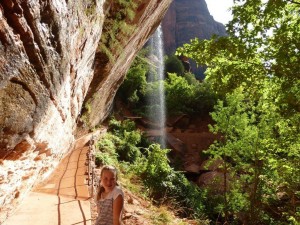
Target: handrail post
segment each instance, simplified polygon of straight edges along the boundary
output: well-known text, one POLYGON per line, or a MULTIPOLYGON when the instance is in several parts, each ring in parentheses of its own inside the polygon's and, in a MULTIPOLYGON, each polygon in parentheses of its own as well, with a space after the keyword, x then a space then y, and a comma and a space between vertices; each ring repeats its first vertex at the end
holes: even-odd
POLYGON ((92 171, 91 170, 91 162, 92 164, 91 160, 92 160, 91 156, 94 145, 94 135, 92 135, 90 140, 89 143, 89 148, 87 158, 88 156, 88 185, 89 187, 91 182, 90 180, 91 176, 91 172, 94 172, 92 171))
POLYGON ((89 145, 88 158, 88 186, 90 186, 90 147, 89 145))

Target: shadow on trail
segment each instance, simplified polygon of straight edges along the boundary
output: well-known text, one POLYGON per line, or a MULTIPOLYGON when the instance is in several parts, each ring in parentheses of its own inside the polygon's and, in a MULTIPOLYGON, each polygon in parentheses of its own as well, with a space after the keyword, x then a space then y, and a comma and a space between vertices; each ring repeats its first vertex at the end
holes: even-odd
POLYGON ((85 164, 86 160, 81 160, 80 157, 83 154, 84 146, 82 146, 75 149, 69 154, 65 160, 67 160, 66 163, 65 167, 61 174, 61 176, 58 183, 57 193, 56 194, 58 198, 57 212, 58 216, 58 225, 62 225, 61 209, 61 205, 66 203, 61 201, 61 196, 65 195, 63 190, 67 187, 62 187, 62 183, 65 178, 73 178, 73 185, 70 185, 68 188, 73 188, 74 198, 75 199, 77 200, 78 205, 78 207, 81 213, 83 219, 79 224, 84 223, 82 224, 86 225, 86 217, 80 200, 78 200, 78 186, 84 186, 81 184, 82 185, 78 184, 77 183, 78 176, 82 177, 83 175, 79 173, 79 168, 86 168, 86 166, 82 166, 81 164, 85 164), (73 175, 69 175, 66 177, 68 171, 70 171, 71 170, 75 170, 73 175), (75 167, 73 166, 76 165, 75 167))

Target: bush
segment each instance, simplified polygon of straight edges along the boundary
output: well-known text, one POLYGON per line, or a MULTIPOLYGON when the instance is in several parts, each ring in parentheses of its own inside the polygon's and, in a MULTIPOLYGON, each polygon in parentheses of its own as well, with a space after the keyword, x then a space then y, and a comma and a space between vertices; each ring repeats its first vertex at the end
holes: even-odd
POLYGON ((145 138, 139 131, 135 130, 135 126, 134 122, 127 120, 123 121, 123 122, 112 119, 109 123, 109 129, 111 133, 107 134, 97 145, 97 149, 102 152, 96 153, 96 165, 107 164, 114 164, 118 159, 122 161, 127 174, 134 178, 138 176, 140 181, 145 185, 145 192, 158 201, 172 200, 182 208, 185 216, 194 216, 198 218, 203 218, 204 207, 203 203, 205 199, 205 192, 200 192, 199 188, 189 182, 183 173, 176 171, 170 166, 167 154, 170 150, 161 148, 159 144, 151 144, 151 142, 145 140, 145 138))
POLYGON ((178 57, 174 55, 171 55, 167 57, 165 61, 165 72, 168 73, 175 73, 179 75, 183 75, 185 70, 183 65, 180 59, 178 59, 178 57))
POLYGON ((124 131, 132 131, 136 130, 136 127, 134 122, 130 120, 119 121, 113 118, 109 121, 109 131, 110 131, 115 135, 119 137, 123 137, 124 131))
POLYGON ((115 165, 117 161, 116 157, 115 157, 110 154, 105 152, 103 153, 97 152, 95 156, 95 165, 98 167, 102 165, 115 165))
POLYGON ((205 198, 205 192, 201 193, 198 187, 190 183, 184 175, 183 173, 176 171, 170 166, 167 154, 170 151, 166 149, 161 149, 158 144, 152 144, 149 148, 149 153, 146 164, 145 169, 141 175, 142 175, 145 185, 150 189, 150 193, 157 199, 175 199, 180 205, 184 210, 185 214, 189 216, 193 215, 199 218, 204 218, 205 207, 203 203, 205 198))
POLYGON ((169 181, 170 181, 169 177, 171 173, 171 168, 169 164, 168 159, 166 156, 169 150, 163 149, 162 150, 158 144, 153 144, 148 147, 149 154, 147 157, 147 161, 145 171, 144 170, 142 176, 144 179, 144 183, 150 188, 151 192, 156 198, 160 198, 164 197, 170 185, 169 181))
POLYGON ((140 143, 141 139, 141 135, 139 131, 129 131, 131 132, 124 131, 123 138, 117 147, 116 150, 119 156, 119 159, 123 161, 134 162, 135 162, 138 157, 140 157, 141 154, 139 148, 136 146, 140 143))
POLYGON ((200 83, 199 80, 196 79, 195 75, 189 72, 185 72, 183 76, 190 86, 191 85, 198 85, 200 83))
POLYGON ((212 111, 215 104, 218 96, 214 93, 212 89, 208 83, 201 83, 194 78, 190 77, 192 75, 187 73, 184 77, 178 76, 175 74, 168 74, 168 78, 165 83, 166 95, 166 103, 168 114, 176 114, 181 113, 190 114, 196 114, 200 115, 205 114, 212 111))
POLYGON ((191 101, 193 94, 194 91, 193 86, 189 85, 185 78, 178 76, 175 74, 168 74, 168 78, 165 83, 166 97, 166 104, 168 112, 168 114, 175 113, 190 113, 191 109, 188 106, 191 101))
POLYGON ((113 118, 109 122, 109 131, 115 135, 109 135, 104 138, 97 144, 100 150, 106 150, 106 152, 115 152, 117 155, 119 160, 123 161, 134 162, 141 155, 140 151, 138 147, 140 145, 142 138, 141 132, 136 130, 134 122, 129 120, 119 121, 113 118))
POLYGON ((146 74, 147 70, 141 66, 137 66, 129 69, 129 70, 124 81, 120 87, 118 91, 118 96, 120 96, 124 102, 125 102, 134 108, 137 107, 144 97, 147 85, 146 76, 146 74))

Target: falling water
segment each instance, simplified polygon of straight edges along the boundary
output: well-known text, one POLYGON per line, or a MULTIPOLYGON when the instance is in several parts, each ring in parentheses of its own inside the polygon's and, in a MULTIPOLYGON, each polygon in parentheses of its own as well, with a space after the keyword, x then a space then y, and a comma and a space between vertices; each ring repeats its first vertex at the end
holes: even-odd
POLYGON ((151 109, 149 113, 151 113, 150 118, 154 118, 153 122, 159 126, 160 143, 162 148, 166 148, 165 137, 166 139, 165 129, 166 119, 165 104, 164 79, 164 61, 163 38, 163 34, 162 29, 160 24, 156 31, 150 39, 150 44, 151 50, 150 54, 156 59, 152 60, 154 65, 149 65, 152 66, 153 71, 150 75, 149 80, 152 81, 158 81, 159 85, 158 86, 158 91, 157 95, 153 95, 151 100, 149 99, 151 105, 157 105, 151 109))

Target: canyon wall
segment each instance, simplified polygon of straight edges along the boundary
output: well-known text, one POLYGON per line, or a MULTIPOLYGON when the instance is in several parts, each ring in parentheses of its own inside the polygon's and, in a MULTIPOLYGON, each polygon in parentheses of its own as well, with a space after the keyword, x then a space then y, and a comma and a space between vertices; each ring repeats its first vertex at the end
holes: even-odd
POLYGON ((161 22, 172 0, 163 0, 149 1, 145 0, 139 4, 135 18, 129 22, 132 28, 132 30, 128 36, 124 35, 120 37, 117 37, 121 46, 109 46, 107 50, 113 54, 113 59, 111 59, 102 51, 97 52, 95 63, 95 75, 93 79, 85 101, 86 108, 91 109, 89 113, 88 110, 83 110, 87 115, 89 126, 93 127, 102 122, 108 115, 112 106, 113 100, 116 93, 124 78, 124 75, 127 71, 136 54, 144 45, 147 40, 155 31, 158 26, 161 22))
POLYGON ((105 48, 114 54, 114 60, 107 60, 107 55, 99 49, 99 44, 102 33, 103 24, 105 25, 108 15, 113 15, 114 5, 113 1, 95 0, 72 1, 64 0, 49 0, 45 1, 31 0, 1 0, 0 5, 0 208, 0 224, 36 183, 41 181, 50 173, 65 154, 72 149, 76 131, 78 118, 84 113, 91 128, 103 121, 108 114, 112 104, 114 96, 133 58, 159 24, 172 0, 147 0, 137 1, 138 5, 134 18, 130 23, 134 28, 130 35, 123 38, 119 36, 122 52, 116 52, 110 45, 105 48))
MULTIPOLYGON (((213 17, 210 14, 205 0, 174 0, 170 6, 162 22, 163 28, 165 53, 170 54, 175 53, 176 49, 186 43, 189 43, 191 39, 197 38, 202 39, 208 39, 214 34, 222 36, 226 35, 225 25, 215 21, 213 17)), ((196 68, 196 66, 193 62, 192 67, 192 71, 197 74, 202 80, 204 68, 196 68)))

